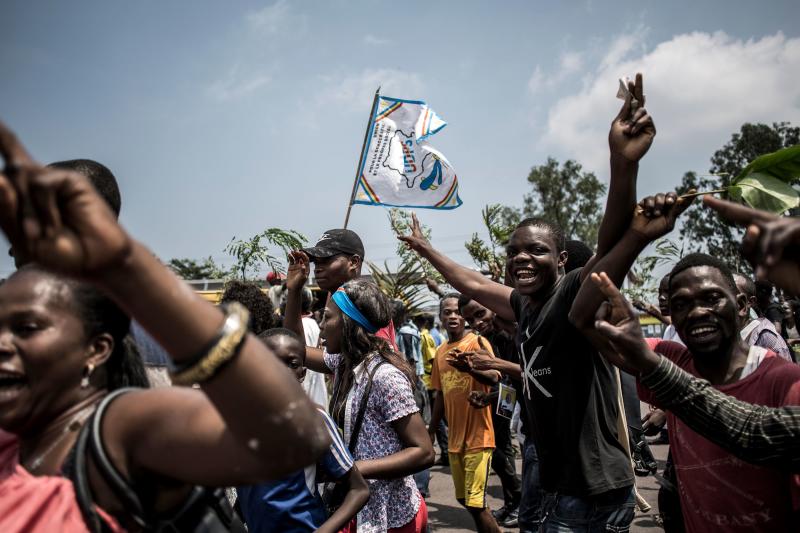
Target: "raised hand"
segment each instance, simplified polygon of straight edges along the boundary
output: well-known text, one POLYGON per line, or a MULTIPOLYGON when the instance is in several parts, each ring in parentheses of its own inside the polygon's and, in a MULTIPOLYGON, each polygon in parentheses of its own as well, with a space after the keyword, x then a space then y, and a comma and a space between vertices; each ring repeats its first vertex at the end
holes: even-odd
POLYGON ((747 228, 742 243, 742 253, 754 267, 757 279, 770 281, 781 288, 795 294, 800 294, 800 219, 793 217, 781 217, 739 204, 718 199, 708 195, 703 198, 704 205, 713 209, 724 219, 730 222, 747 228))
POLYGON ((398 236, 398 239, 404 242, 408 248, 420 254, 430 247, 430 243, 423 233, 420 225, 415 213, 412 213, 411 235, 398 236))
POLYGON ((0 174, 0 226, 12 245, 15 253, 29 261, 34 261, 52 270, 91 280, 111 267, 121 265, 130 254, 133 242, 120 226, 112 212, 85 177, 72 171, 42 167, 33 160, 11 130, 0 122, 0 151, 6 166, 0 174))
POLYGON ((647 371, 658 364, 658 357, 650 351, 644 339, 637 315, 633 307, 622 295, 614 284, 605 273, 591 273, 591 280, 599 289, 607 299, 600 306, 595 316, 595 330, 610 342, 611 350, 604 349, 600 352, 613 364, 631 373, 638 374, 647 371))
POLYGON ((635 82, 629 82, 628 89, 628 94, 618 114, 612 123, 609 133, 609 144, 612 155, 618 155, 631 162, 638 162, 648 151, 656 134, 656 129, 651 116, 647 112, 644 107, 645 103, 645 97, 643 87, 643 79, 641 73, 637 73, 635 82))
POLYGON ((302 290, 308 280, 310 269, 310 260, 308 256, 305 252, 296 249, 288 254, 289 265, 287 271, 286 285, 288 290, 293 291, 297 291, 302 290))
POLYGON ((665 235, 674 229, 675 223, 679 215, 685 211, 691 204, 694 198, 680 198, 673 192, 664 194, 662 193, 642 199, 637 206, 631 225, 631 229, 643 236, 649 241, 653 241, 665 235))

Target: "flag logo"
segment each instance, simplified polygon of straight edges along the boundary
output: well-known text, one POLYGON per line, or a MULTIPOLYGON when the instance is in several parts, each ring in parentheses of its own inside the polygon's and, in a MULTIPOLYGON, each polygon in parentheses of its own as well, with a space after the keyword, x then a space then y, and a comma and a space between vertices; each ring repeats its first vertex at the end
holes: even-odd
POLYGON ((368 141, 365 147, 356 192, 353 203, 358 204, 440 209, 452 209, 462 205, 458 193, 458 182, 456 173, 446 158, 426 141, 448 124, 423 102, 379 96, 369 128, 368 141))

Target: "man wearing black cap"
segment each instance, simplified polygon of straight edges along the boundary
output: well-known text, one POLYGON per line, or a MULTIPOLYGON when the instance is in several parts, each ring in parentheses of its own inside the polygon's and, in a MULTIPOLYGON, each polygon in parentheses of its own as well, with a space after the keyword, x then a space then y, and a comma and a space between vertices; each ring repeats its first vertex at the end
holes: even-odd
MULTIPOLYGON (((319 288, 330 293, 334 292, 345 283, 360 277, 365 253, 362 241, 356 233, 347 229, 330 229, 323 233, 314 246, 292 254, 293 259, 306 265, 310 262, 314 262, 314 276, 319 288)), ((288 287, 287 300, 284 321, 284 326, 290 329, 302 332, 301 316, 300 312, 301 292, 288 287)), ((378 331, 376 335, 386 339, 395 350, 397 349, 394 325, 391 321, 387 326, 378 331)))

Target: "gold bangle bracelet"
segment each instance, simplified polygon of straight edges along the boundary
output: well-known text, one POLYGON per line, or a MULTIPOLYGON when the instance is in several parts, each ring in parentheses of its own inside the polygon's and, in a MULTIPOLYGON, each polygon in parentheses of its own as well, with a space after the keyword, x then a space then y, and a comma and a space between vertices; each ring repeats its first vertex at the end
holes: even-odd
POLYGON ((249 314, 246 308, 237 302, 232 302, 226 306, 226 318, 222 328, 222 334, 218 342, 194 365, 182 371, 171 374, 173 385, 188 386, 208 380, 212 377, 230 360, 237 355, 248 331, 249 314))

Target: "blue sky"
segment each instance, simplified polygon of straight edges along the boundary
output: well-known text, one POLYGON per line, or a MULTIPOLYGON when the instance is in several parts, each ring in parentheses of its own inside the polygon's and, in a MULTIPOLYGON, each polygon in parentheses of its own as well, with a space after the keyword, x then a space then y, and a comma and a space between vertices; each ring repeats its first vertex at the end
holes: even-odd
MULTIPOLYGON (((122 223, 161 258, 211 256, 226 263, 223 249, 232 236, 249 236, 274 225, 299 230, 313 240, 326 229, 342 225, 371 98, 378 84, 388 96, 426 100, 450 125, 432 139, 460 174, 462 208, 446 212, 419 211, 420 219, 433 228, 434 244, 465 265, 470 263, 462 243, 480 227, 480 209, 489 201, 521 206, 529 170, 549 156, 575 159, 607 181, 607 126, 616 112, 616 78, 643 70, 649 109, 660 129, 653 148, 640 167, 640 194, 673 188, 686 170, 706 171, 710 155, 745 121, 789 121, 800 125, 800 5, 795 1, 769 2, 560 2, 528 1, 477 2, 283 1, 274 2, 36 1, 6 0, 0 8, 0 114, 42 162, 86 156, 103 162, 117 174, 123 193, 122 223)), ((350 224, 364 239, 368 259, 381 261, 394 255, 394 243, 383 208, 355 206, 350 224)), ((10 259, 0 258, 0 277, 12 269, 10 259)))

